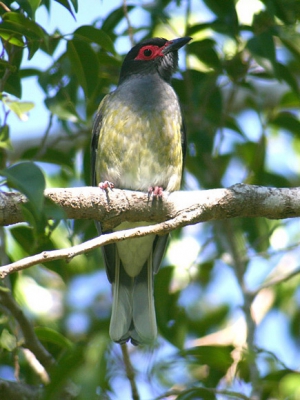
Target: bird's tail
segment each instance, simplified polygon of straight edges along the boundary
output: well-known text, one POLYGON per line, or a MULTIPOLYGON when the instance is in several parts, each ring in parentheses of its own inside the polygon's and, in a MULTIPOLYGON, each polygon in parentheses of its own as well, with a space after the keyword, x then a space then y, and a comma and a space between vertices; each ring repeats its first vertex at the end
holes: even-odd
POLYGON ((130 339, 134 345, 151 343, 156 337, 157 331, 153 291, 153 278, 152 255, 149 256, 141 271, 136 277, 132 278, 126 273, 120 260, 116 260, 115 279, 113 285, 113 302, 112 313, 109 332, 112 340, 121 344, 126 342, 130 339))

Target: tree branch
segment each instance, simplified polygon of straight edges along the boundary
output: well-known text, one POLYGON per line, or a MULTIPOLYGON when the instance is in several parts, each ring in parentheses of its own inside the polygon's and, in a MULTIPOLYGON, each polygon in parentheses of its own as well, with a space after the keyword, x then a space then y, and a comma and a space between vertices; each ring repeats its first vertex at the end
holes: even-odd
POLYGON ((22 382, 18 382, 6 381, 0 378, 0 398, 3 399, 17 400, 24 399, 38 400, 42 399, 42 388, 31 385, 22 382))
POLYGON ((129 381, 131 389, 132 397, 133 400, 140 400, 140 398, 136 384, 135 379, 135 373, 128 352, 128 348, 126 343, 122 345, 121 346, 121 347, 126 373, 127 378, 129 381))
MULTIPOLYGON (((158 224, 106 234, 70 248, 44 252, 18 261, 0 268, 0 278, 3 278, 9 274, 37 264, 60 259, 68 261, 74 257, 92 250, 101 246, 130 238, 145 236, 153 233, 161 235, 183 226, 211 220, 220 220, 235 217, 262 217, 277 219, 300 216, 300 188, 279 189, 239 184, 227 189, 217 189, 204 191, 164 193, 163 197, 152 199, 145 193, 114 189, 113 191, 104 192, 97 188, 49 189, 45 191, 45 195, 63 207, 68 218, 82 218, 97 219, 101 221, 105 230, 111 229, 123 221, 146 221, 154 223, 158 221, 165 221, 158 224)), ((8 199, 12 204, 17 213, 21 203, 27 200, 23 196, 13 193, 2 193, 2 198, 8 199)), ((7 213, 3 200, 0 209, 0 218, 3 222, 8 223, 7 213)), ((18 214, 18 223, 22 220, 22 215, 18 214)))
MULTIPOLYGON (((67 218, 74 219, 94 219, 102 222, 104 230, 108 230, 124 221, 137 221, 160 222, 181 217, 182 221, 182 226, 212 220, 219 220, 236 217, 263 217, 273 219, 279 219, 295 217, 300 217, 300 188, 273 188, 250 185, 237 184, 229 188, 198 191, 183 191, 163 194, 162 198, 153 199, 146 193, 115 189, 105 192, 96 187, 65 188, 45 189, 45 196, 64 209, 67 218)), ((0 225, 9 225, 24 221, 20 205, 27 201, 25 197, 17 193, 0 192, 0 225)))

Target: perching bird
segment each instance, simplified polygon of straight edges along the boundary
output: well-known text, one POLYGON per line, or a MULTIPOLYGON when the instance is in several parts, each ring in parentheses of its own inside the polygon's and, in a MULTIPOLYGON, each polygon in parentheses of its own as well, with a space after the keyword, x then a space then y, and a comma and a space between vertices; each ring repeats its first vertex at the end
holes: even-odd
MULTIPOLYGON (((116 90, 105 96, 100 105, 94 122, 92 142, 92 173, 93 184, 105 189, 112 187, 147 192, 154 196, 161 196, 163 190, 170 192, 180 189, 186 148, 185 132, 178 98, 170 84, 171 77, 178 65, 178 50, 190 41, 190 36, 168 41, 162 38, 155 38, 143 41, 132 48, 126 56, 122 65, 119 82, 116 90)), ((156 337, 157 331, 153 292, 153 277, 159 268, 167 242, 168 235, 160 236, 151 235, 104 246, 104 256, 108 279, 112 283, 113 293, 113 302, 110 329, 111 340, 122 344, 131 339, 133 345, 151 343, 156 337)), ((135 223, 123 222, 113 230, 122 230, 150 224, 146 222, 135 223)), ((99 222, 97 226, 99 233, 108 233, 102 231, 99 222)))

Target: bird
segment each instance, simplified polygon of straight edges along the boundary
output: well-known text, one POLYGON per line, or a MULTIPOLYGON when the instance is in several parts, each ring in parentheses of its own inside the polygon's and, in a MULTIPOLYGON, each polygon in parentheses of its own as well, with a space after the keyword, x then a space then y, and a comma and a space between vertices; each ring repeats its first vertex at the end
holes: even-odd
MULTIPOLYGON (((190 41, 192 37, 183 37, 171 40, 155 37, 143 41, 132 47, 125 57, 121 67, 119 81, 116 89, 105 96, 100 104, 94 120, 91 145, 92 184, 106 190, 114 188, 147 192, 153 198, 161 198, 163 193, 179 190, 181 186, 186 150, 186 134, 181 109, 177 95, 171 85, 171 78, 178 66, 178 50, 190 41)), ((153 285, 154 275, 158 272, 168 240, 168 234, 162 236, 152 235, 131 239, 103 246, 103 252, 107 276, 112 285, 113 302, 109 332, 111 339, 115 342, 123 344, 129 341, 134 345, 145 345, 153 343, 157 336, 157 327, 154 302, 153 285)), ((116 231, 149 225, 149 222, 123 222, 112 231, 116 231)), ((95 221, 99 234, 105 234, 100 223, 95 221)))

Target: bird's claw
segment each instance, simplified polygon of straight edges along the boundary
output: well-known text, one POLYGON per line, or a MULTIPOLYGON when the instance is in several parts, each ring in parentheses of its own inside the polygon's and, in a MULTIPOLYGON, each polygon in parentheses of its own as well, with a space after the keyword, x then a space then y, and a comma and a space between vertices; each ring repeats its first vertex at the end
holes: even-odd
POLYGON ((149 187, 148 189, 148 193, 151 197, 151 195, 154 197, 162 197, 163 192, 163 188, 159 186, 154 186, 156 187, 149 187))
POLYGON ((115 187, 114 183, 113 183, 109 181, 103 181, 105 182, 100 182, 98 185, 99 188, 106 191, 109 189, 113 189, 115 187))

